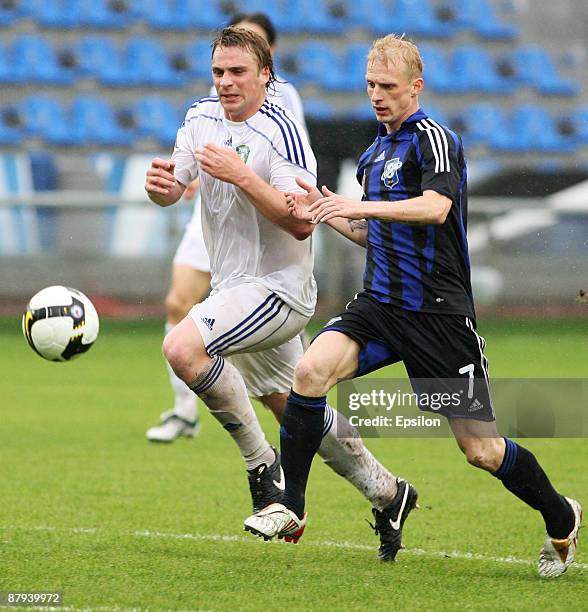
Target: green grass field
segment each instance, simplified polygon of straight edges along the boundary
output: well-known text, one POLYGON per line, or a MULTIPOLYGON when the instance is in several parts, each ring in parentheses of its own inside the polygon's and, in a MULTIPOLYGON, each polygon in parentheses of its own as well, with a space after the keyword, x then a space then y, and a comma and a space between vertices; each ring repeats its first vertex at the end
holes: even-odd
MULTIPOLYGON (((376 439, 366 443, 391 470, 413 481, 419 490, 421 509, 413 513, 405 526, 405 549, 393 565, 376 561, 377 538, 363 519, 371 518, 369 504, 351 487, 317 460, 313 467, 308 494, 309 526, 299 546, 263 542, 242 531, 242 520, 250 511, 245 471, 232 441, 206 413, 200 438, 165 446, 148 444, 143 433, 172 401, 160 352, 161 322, 105 322, 96 346, 76 362, 56 364, 43 361, 30 350, 20 333, 19 321, 0 319, 0 462, 2 477, 0 509, 0 591, 63 591, 63 604, 67 609, 298 610, 588 609, 588 542, 581 542, 577 565, 556 581, 539 580, 534 566, 543 537, 542 518, 510 495, 497 480, 468 466, 450 439, 376 439)), ((588 320, 540 322, 491 322, 481 326, 494 377, 588 377, 588 320)), ((531 440, 524 442, 537 456, 558 488, 588 504, 588 445, 585 439, 531 440)), ((278 428, 268 414, 260 411, 263 426, 273 442, 278 443, 278 428)), ((398 376, 402 369, 392 368, 385 374, 398 376)))

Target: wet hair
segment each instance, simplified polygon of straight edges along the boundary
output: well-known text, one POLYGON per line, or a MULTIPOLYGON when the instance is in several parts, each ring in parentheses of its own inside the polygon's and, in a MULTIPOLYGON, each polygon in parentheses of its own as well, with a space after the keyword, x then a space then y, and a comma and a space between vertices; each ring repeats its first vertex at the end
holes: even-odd
POLYGON ((256 33, 246 29, 230 26, 221 30, 212 42, 212 55, 218 47, 237 47, 245 50, 251 53, 257 61, 258 68, 261 72, 265 67, 269 68, 269 79, 266 88, 272 87, 276 79, 271 51, 268 42, 256 33))
POLYGON ((368 54, 368 65, 375 61, 394 62, 399 58, 404 63, 408 79, 411 80, 422 77, 423 67, 423 62, 417 46, 403 35, 390 34, 386 36, 375 40, 368 54))
POLYGON ((232 16, 228 23, 228 26, 233 26, 243 22, 254 24, 262 28, 266 34, 266 38, 271 48, 276 44, 277 36, 276 30, 271 20, 266 14, 259 12, 254 13, 238 13, 232 16))

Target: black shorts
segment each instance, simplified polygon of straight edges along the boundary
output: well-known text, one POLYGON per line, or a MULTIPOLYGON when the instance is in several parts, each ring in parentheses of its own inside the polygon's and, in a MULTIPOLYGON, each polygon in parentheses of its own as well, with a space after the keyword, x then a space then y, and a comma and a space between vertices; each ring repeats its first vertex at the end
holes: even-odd
MULTIPOLYGON (((449 418, 470 418, 483 421, 495 421, 495 416, 489 389, 487 360, 484 354, 485 340, 477 334, 474 321, 465 315, 416 312, 405 310, 378 301, 367 293, 359 293, 347 306, 344 312, 330 320, 318 334, 328 331, 338 331, 356 340, 361 347, 355 377, 364 375, 396 362, 403 361, 415 393, 429 392, 433 388, 451 392, 458 383, 461 389, 467 380, 468 392, 458 407, 444 408, 437 411, 449 418), (430 387, 424 390, 423 385, 430 387)), ((431 410, 425 406, 420 406, 422 410, 431 410)))

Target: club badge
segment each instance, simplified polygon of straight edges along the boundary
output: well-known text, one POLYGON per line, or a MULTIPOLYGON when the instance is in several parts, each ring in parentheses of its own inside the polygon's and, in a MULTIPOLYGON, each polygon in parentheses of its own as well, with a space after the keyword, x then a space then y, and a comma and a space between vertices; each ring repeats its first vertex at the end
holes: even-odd
POLYGON ((400 158, 396 157, 389 160, 385 163, 383 172, 381 178, 385 187, 390 190, 399 182, 398 172, 401 168, 403 164, 400 158))

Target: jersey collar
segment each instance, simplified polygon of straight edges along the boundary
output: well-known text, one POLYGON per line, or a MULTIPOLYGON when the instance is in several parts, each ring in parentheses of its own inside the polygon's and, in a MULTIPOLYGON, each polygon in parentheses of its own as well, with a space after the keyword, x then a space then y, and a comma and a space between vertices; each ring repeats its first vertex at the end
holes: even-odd
POLYGON ((422 109, 420 109, 403 121, 399 129, 391 133, 387 133, 385 125, 380 122, 378 126, 378 138, 380 139, 389 138, 399 140, 407 139, 412 137, 410 127, 416 123, 428 117, 422 109))

